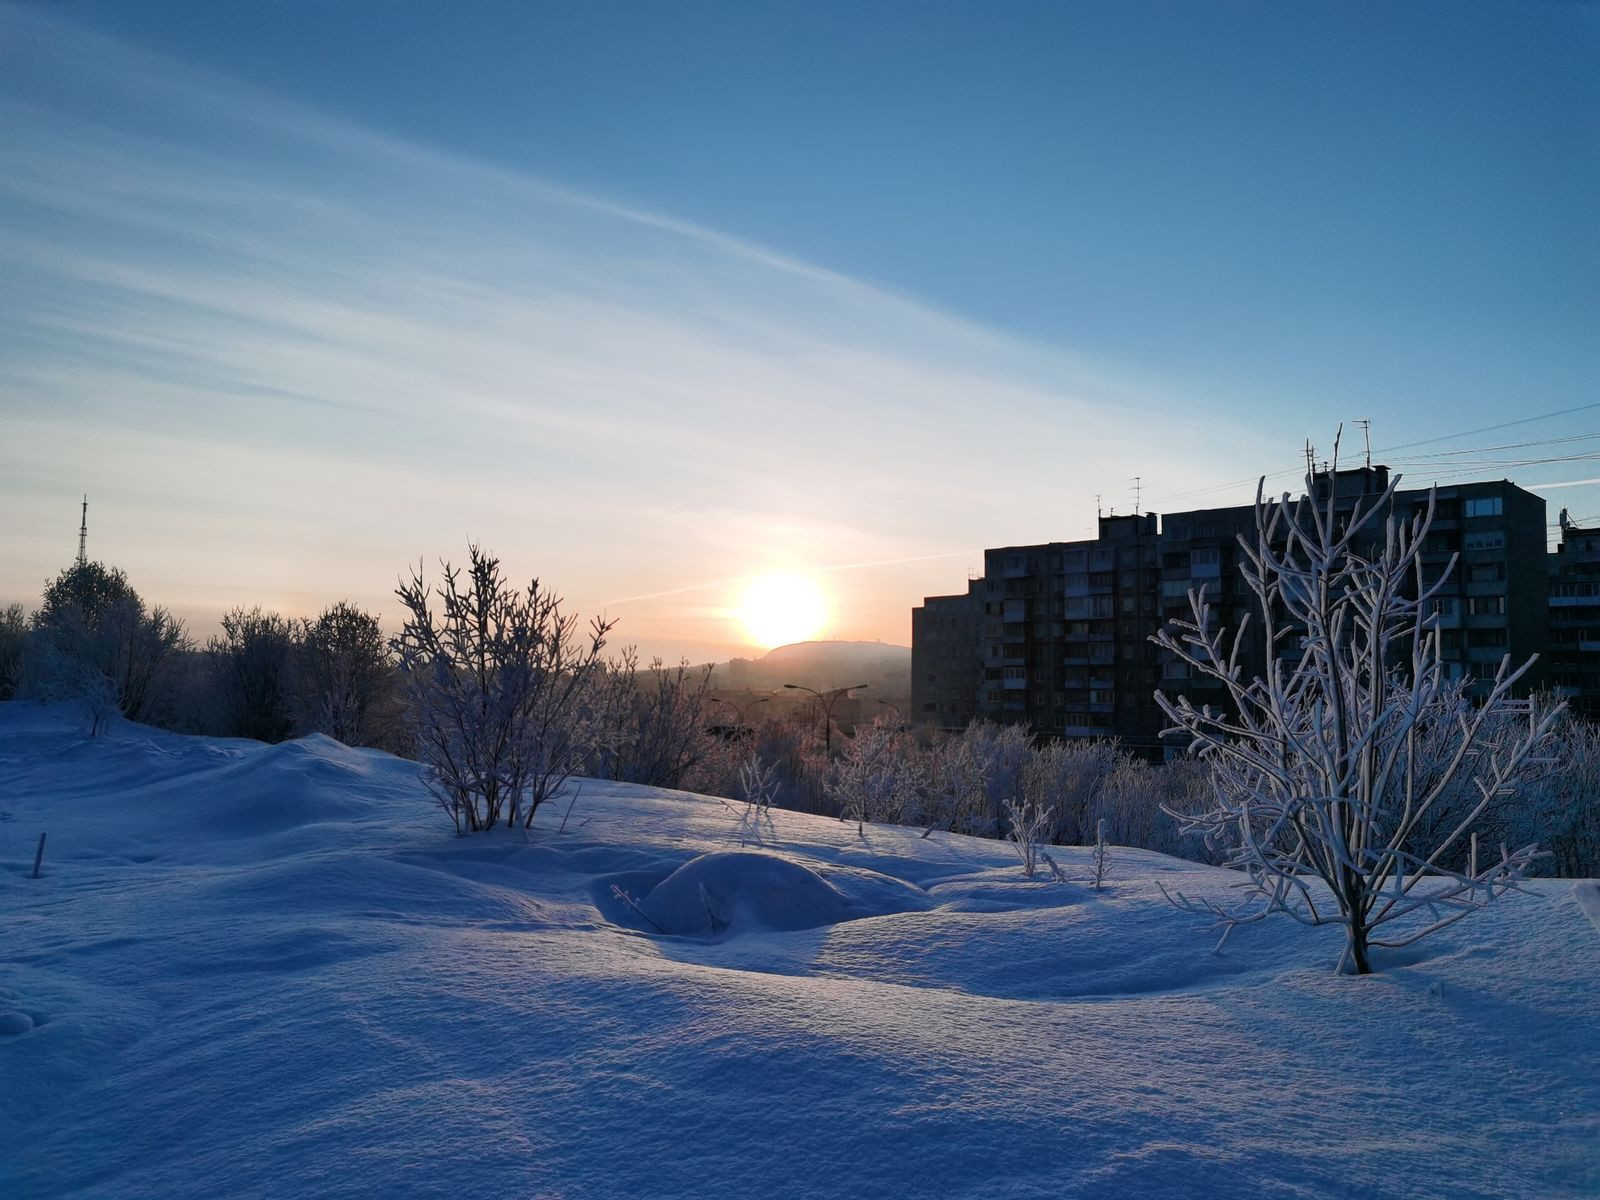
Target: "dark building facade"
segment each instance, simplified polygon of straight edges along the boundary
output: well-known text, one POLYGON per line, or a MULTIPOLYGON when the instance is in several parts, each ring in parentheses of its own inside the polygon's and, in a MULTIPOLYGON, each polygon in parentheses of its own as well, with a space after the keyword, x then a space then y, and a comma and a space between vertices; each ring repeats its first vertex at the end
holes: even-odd
MULTIPOLYGON (((1157 755, 1164 721, 1153 695, 1157 688, 1199 703, 1223 704, 1225 689, 1160 652, 1148 639, 1169 619, 1190 617, 1189 592, 1203 588, 1212 623, 1233 631, 1250 614, 1242 665, 1248 677, 1264 671, 1266 651, 1243 570, 1245 555, 1239 539, 1255 543, 1254 505, 1173 513, 1100 518, 1097 539, 998 548, 985 551, 985 578, 972 584, 967 597, 934 597, 913 613, 913 654, 956 661, 949 643, 921 644, 917 613, 982 596, 976 639, 976 715, 1004 723, 1025 723, 1045 736, 1117 737, 1131 750, 1157 755)), ((1442 659, 1451 678, 1468 678, 1480 693, 1506 655, 1518 666, 1536 653, 1541 657, 1519 686, 1521 694, 1546 685, 1549 677, 1550 576, 1555 569, 1545 561, 1545 501, 1506 480, 1434 488, 1434 515, 1422 552, 1424 578, 1442 582, 1431 604, 1440 626, 1442 659)), ((1336 521, 1379 502, 1390 482, 1387 467, 1368 467, 1313 474, 1311 500, 1332 504, 1336 521)), ((1390 509, 1373 516, 1372 538, 1381 544, 1386 519, 1407 520, 1429 503, 1429 488, 1393 492, 1390 509)), ((953 710, 954 698, 929 699, 916 706, 919 720, 953 710)), ((1572 582, 1599 605, 1591 575, 1572 582)), ((1570 640, 1593 647, 1600 631, 1587 624, 1588 635, 1570 640)), ((1600 571, 1598 552, 1588 569, 1600 571)), ((1566 560, 1575 573, 1580 559, 1566 560)))
MULTIPOLYGON (((1440 584, 1430 605, 1441 627, 1441 655, 1448 677, 1473 679, 1472 690, 1482 693, 1506 654, 1515 666, 1540 655, 1517 689, 1524 694, 1547 684, 1549 629, 1545 559, 1545 502, 1507 480, 1395 491, 1389 509, 1375 513, 1367 525, 1374 551, 1382 544, 1387 520, 1408 522, 1434 499, 1433 518, 1421 552, 1425 582, 1440 584)), ((1205 585, 1213 621, 1234 630, 1257 603, 1244 581, 1240 537, 1253 544, 1256 536, 1254 506, 1175 513, 1165 518, 1161 540, 1163 616, 1188 616, 1188 590, 1205 585)), ((1380 501, 1390 482, 1387 467, 1374 466, 1314 474, 1310 499, 1323 506, 1331 500, 1335 521, 1347 522, 1359 506, 1364 513, 1380 501)), ((1221 686, 1202 679, 1187 679, 1178 663, 1164 663, 1164 686, 1199 703, 1220 701, 1221 686)), ((1246 676, 1262 673, 1266 651, 1260 639, 1247 639, 1243 663, 1246 676)))
POLYGON ((1156 655, 1147 638, 1157 622, 1158 527, 1155 514, 1100 518, 1097 539, 994 549, 985 551, 985 601, 979 648, 984 672, 978 708, 980 716, 1003 723, 1024 723, 1049 736, 1118 737, 1131 749, 1155 750, 1161 721, 1150 698, 1157 681, 1156 655))
POLYGON ((911 713, 913 722, 948 729, 962 729, 978 715, 978 701, 983 673, 979 650, 979 634, 983 616, 985 580, 969 580, 967 593, 925 598, 923 605, 912 609, 911 713))
POLYGON ((1550 593, 1550 682, 1556 694, 1566 700, 1573 713, 1590 721, 1600 721, 1600 530, 1578 528, 1569 522, 1564 511, 1559 549, 1548 556, 1550 593))

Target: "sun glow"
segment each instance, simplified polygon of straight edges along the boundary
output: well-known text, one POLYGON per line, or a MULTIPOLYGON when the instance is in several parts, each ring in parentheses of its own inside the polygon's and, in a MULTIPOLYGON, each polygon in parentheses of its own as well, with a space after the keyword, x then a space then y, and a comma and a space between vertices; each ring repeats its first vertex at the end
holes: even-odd
POLYGON ((775 573, 756 578, 745 587, 736 612, 752 642, 767 648, 813 639, 822 631, 828 616, 828 603, 820 586, 810 577, 792 573, 775 573))

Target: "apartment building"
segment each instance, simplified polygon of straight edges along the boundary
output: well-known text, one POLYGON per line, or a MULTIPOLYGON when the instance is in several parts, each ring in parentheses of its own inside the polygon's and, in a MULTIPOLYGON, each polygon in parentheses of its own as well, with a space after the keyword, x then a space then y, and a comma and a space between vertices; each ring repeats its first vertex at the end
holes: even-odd
POLYGON ((1148 638, 1157 621, 1158 526, 1155 514, 1100 517, 1097 539, 986 550, 984 605, 979 647, 984 672, 977 712, 985 718, 1006 723, 1024 723, 1045 734, 1073 737, 1119 737, 1130 749, 1156 751, 1161 721, 1151 699, 1157 680, 1156 657, 1148 638))
MULTIPOLYGON (((985 576, 963 597, 932 597, 913 616, 913 661, 963 662, 962 672, 974 669, 955 643, 926 640, 932 635, 967 636, 952 625, 930 625, 928 613, 952 613, 959 604, 970 629, 973 595, 982 597, 975 634, 978 677, 949 669, 928 672, 953 689, 976 685, 976 715, 1003 723, 1024 723, 1043 734, 1066 737, 1117 737, 1132 750, 1157 755, 1165 722, 1153 695, 1158 687, 1200 703, 1223 704, 1224 689, 1159 651, 1148 639, 1168 620, 1190 616, 1189 593, 1203 587, 1212 622, 1236 630, 1256 604, 1245 582, 1240 538, 1255 541, 1253 504, 1174 513, 1100 518, 1097 539, 995 548, 985 552, 985 576)), ((1536 653, 1543 656, 1518 689, 1524 693, 1547 683, 1550 628, 1543 500, 1506 480, 1443 486, 1432 492, 1433 520, 1421 554, 1427 581, 1443 581, 1432 603, 1441 629, 1441 649, 1447 671, 1481 692, 1506 654, 1518 665, 1536 653)), ((1333 506, 1336 521, 1379 502, 1390 483, 1386 466, 1314 473, 1310 498, 1333 506)), ((1431 502, 1428 488, 1395 491, 1388 510, 1374 516, 1373 537, 1381 542, 1386 519, 1408 520, 1431 502)), ((1266 654, 1258 619, 1251 617, 1241 663, 1247 676, 1264 671, 1266 654)), ((957 710, 955 694, 931 698, 914 706, 921 721, 957 710)), ((1597 590, 1588 576, 1571 581, 1588 598, 1597 590)))
MULTIPOLYGON (((1549 638, 1545 552, 1545 505, 1543 499, 1504 480, 1418 489, 1396 489, 1387 508, 1370 518, 1369 554, 1381 547, 1387 520, 1407 522, 1433 502, 1433 517, 1420 554, 1426 582, 1440 584, 1431 605, 1441 630, 1441 656, 1449 677, 1472 679, 1472 691, 1482 693, 1506 654, 1518 665, 1538 653, 1541 657, 1518 687, 1522 694, 1544 685, 1548 677, 1544 654, 1549 638)), ((1187 591, 1205 585, 1214 621, 1233 630, 1256 605, 1242 575, 1240 536, 1252 543, 1256 538, 1254 506, 1170 514, 1165 520, 1161 539, 1163 616, 1188 615, 1187 591)), ((1309 499, 1324 507, 1331 501, 1336 522, 1349 522, 1358 505, 1364 513, 1380 501, 1391 480, 1386 466, 1368 466, 1313 475, 1309 499)), ((1195 702, 1220 700, 1221 686, 1185 676, 1182 663, 1164 662, 1164 687, 1189 694, 1195 702)), ((1266 650, 1260 637, 1248 636, 1242 662, 1246 676, 1262 673, 1266 650)), ((1279 653, 1295 655, 1299 647, 1284 645, 1279 653)))
POLYGON ((1600 721, 1600 530, 1582 529, 1571 523, 1562 511, 1561 540, 1555 552, 1548 555, 1550 595, 1550 682, 1556 694, 1566 700, 1574 714, 1591 721, 1600 721))
POLYGON ((969 580, 966 593, 925 598, 922 605, 912 609, 911 717, 914 722, 949 730, 965 728, 977 715, 984 666, 979 655, 980 630, 983 615, 985 580, 969 580))

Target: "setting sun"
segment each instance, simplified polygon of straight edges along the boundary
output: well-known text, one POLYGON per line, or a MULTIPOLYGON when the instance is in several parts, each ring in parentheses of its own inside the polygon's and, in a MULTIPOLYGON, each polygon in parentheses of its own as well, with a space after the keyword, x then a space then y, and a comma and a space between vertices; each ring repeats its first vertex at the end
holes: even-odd
POLYGON ((809 640, 821 632, 828 616, 828 604, 821 588, 809 577, 790 572, 757 577, 746 586, 737 609, 737 614, 751 640, 767 648, 809 640))

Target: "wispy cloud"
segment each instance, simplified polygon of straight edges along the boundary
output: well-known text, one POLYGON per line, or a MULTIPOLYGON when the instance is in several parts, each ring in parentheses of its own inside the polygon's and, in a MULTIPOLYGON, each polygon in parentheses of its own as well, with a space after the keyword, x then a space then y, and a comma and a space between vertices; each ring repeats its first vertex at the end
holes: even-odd
MULTIPOLYGON (((1165 383, 1136 371, 1025 343, 909 298, 698 226, 390 139, 31 14, 0 7, 0 31, 26 48, 27 69, 0 71, 0 266, 9 280, 0 308, 1 503, 34 529, 55 528, 61 506, 86 489, 93 493, 96 549, 129 568, 149 593, 179 606, 261 601, 262 563, 286 591, 381 602, 397 571, 420 554, 460 554, 468 535, 496 548, 519 574, 538 570, 578 599, 667 597, 770 567, 925 563, 922 575, 895 574, 880 611, 905 612, 923 591, 954 590, 938 563, 948 545, 1045 540, 1088 532, 1094 493, 1123 496, 1134 473, 1174 490, 1213 479, 1222 454, 1249 455, 1252 438, 1210 430, 1165 383), (137 526, 117 526, 117 508, 140 513, 137 526)), ((0 566, 0 594, 28 597, 64 556, 45 538, 0 566)), ((708 623, 691 635, 707 642, 733 635, 708 623)))

